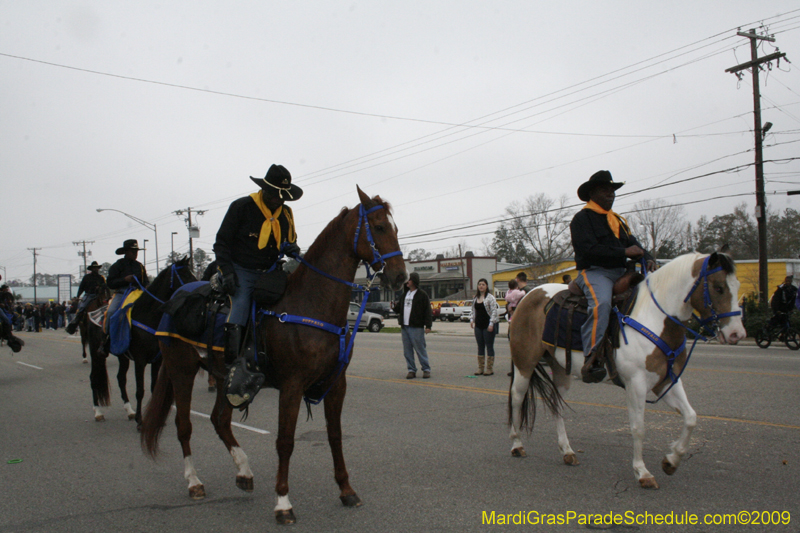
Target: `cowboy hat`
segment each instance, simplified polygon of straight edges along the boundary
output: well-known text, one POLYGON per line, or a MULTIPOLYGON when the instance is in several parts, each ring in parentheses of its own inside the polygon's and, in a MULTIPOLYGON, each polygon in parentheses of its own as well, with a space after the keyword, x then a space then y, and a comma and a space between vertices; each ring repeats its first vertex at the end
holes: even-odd
POLYGON ((260 186, 267 196, 271 196, 278 197, 286 201, 292 201, 297 200, 303 195, 303 191, 299 186, 291 184, 291 175, 287 169, 280 165, 273 164, 269 169, 265 177, 260 179, 249 176, 252 181, 260 186))
POLYGON ((101 269, 101 265, 100 265, 95 261, 94 261, 86 268, 89 270, 95 269, 99 270, 101 269))
POLYGON ((123 255, 128 250, 141 250, 138 246, 138 241, 135 239, 129 239, 125 240, 122 247, 116 250, 116 255, 123 255))
POLYGON ((577 193, 580 200, 589 202, 592 191, 597 185, 611 185, 616 190, 624 185, 624 182, 614 182, 610 172, 606 170, 601 170, 592 175, 589 180, 581 185, 578 189, 577 193))

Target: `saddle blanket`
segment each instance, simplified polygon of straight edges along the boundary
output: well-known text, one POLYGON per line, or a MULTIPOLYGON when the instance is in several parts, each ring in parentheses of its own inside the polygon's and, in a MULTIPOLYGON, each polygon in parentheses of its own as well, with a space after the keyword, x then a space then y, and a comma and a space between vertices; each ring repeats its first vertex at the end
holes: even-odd
POLYGON ((119 355, 124 354, 128 349, 130 345, 131 329, 131 324, 132 320, 131 315, 133 305, 143 293, 143 290, 133 290, 128 293, 119 309, 108 319, 108 330, 110 338, 110 350, 112 354, 119 355))
POLYGON ((571 350, 582 351, 583 349, 581 334, 581 328, 589 315, 576 309, 572 310, 568 307, 563 307, 559 303, 564 301, 557 296, 553 298, 557 303, 550 302, 549 309, 546 314, 544 331, 542 337, 542 342, 552 347, 557 346, 563 348, 569 347, 571 350), (572 311, 572 317, 570 332, 566 331, 570 321, 569 315, 572 311), (568 337, 571 342, 567 344, 568 337))
MULTIPOLYGON (((224 325, 227 320, 228 306, 221 308, 216 314, 214 324, 210 324, 210 310, 207 314, 205 329, 199 334, 189 335, 184 332, 178 332, 172 315, 169 311, 175 312, 175 306, 168 305, 165 310, 157 329, 156 334, 160 341, 169 346, 170 338, 176 338, 205 350, 210 337, 212 342, 212 350, 217 351, 224 351, 224 325)), ((173 294, 170 304, 175 303, 180 304, 181 300, 194 293, 208 293, 208 282, 199 281, 185 284, 173 294)))

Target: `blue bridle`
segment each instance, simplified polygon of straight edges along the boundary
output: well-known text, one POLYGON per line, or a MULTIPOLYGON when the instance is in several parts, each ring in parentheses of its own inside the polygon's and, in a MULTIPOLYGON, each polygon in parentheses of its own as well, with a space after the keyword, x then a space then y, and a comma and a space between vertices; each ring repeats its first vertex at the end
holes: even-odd
MULTIPOLYGON (((373 257, 372 263, 362 259, 367 273, 368 284, 364 286, 338 278, 320 270, 306 261, 303 257, 296 254, 287 254, 311 270, 327 278, 365 293, 359 311, 349 343, 345 342, 348 329, 346 320, 344 326, 337 326, 317 319, 262 309, 258 310, 261 315, 275 317, 282 323, 300 324, 321 329, 339 336, 339 353, 336 367, 333 372, 336 376, 329 387, 320 397, 315 399, 303 397, 307 404, 318 404, 323 400, 349 362, 358 328, 367 303, 375 277, 383 271, 386 265, 386 259, 396 256, 403 256, 400 250, 381 255, 373 238, 367 215, 385 207, 381 205, 377 205, 369 209, 365 209, 363 204, 359 204, 359 219, 355 234, 353 252, 358 258, 358 242, 362 226, 364 227, 364 234, 372 251, 373 257), (375 272, 370 275, 370 267, 375 268, 375 272), (373 266, 380 263, 379 268, 373 266)), ((285 242, 281 249, 281 257, 285 254, 285 242)), ((251 315, 255 317, 256 312, 254 302, 251 315)), ((255 349, 256 357, 259 352, 255 349)))
MULTIPOLYGON (((623 314, 615 306, 614 310, 620 323, 620 331, 626 344, 628 344, 623 325, 628 325, 648 339, 667 356, 667 374, 671 381, 670 385, 655 401, 647 400, 647 403, 657 403, 678 381, 688 365, 689 360, 698 340, 709 341, 705 336, 683 324, 677 317, 668 314, 657 301, 649 284, 649 277, 645 281, 652 300, 660 311, 676 324, 694 335, 694 340, 680 373, 676 375, 673 370, 674 362, 678 355, 683 352, 686 346, 686 338, 685 333, 681 343, 677 348, 673 349, 655 333, 637 321, 623 314)), ((716 313, 711 298, 708 285, 709 276, 722 270, 721 266, 708 270, 709 256, 704 259, 699 276, 682 302, 686 303, 701 283, 703 283, 703 298, 704 308, 710 309, 712 315, 705 320, 694 314, 700 325, 699 331, 707 330, 706 325, 711 323, 713 328, 709 331, 713 334, 713 329, 719 326, 719 319, 741 315, 741 311, 733 311, 725 313, 716 313)), ((642 269, 646 276, 646 266, 643 261, 642 269)))

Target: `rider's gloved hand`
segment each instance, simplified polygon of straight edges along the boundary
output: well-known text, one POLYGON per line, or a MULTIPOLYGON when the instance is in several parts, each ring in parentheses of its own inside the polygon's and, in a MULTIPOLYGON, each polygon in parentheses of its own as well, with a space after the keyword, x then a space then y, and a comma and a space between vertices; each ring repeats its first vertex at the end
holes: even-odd
POLYGON ((282 252, 286 255, 292 257, 300 254, 301 248, 295 243, 291 243, 287 242, 282 245, 282 252))
POLYGON ((222 288, 224 292, 232 296, 234 295, 239 285, 238 282, 238 278, 235 272, 236 271, 232 271, 222 275, 222 288))

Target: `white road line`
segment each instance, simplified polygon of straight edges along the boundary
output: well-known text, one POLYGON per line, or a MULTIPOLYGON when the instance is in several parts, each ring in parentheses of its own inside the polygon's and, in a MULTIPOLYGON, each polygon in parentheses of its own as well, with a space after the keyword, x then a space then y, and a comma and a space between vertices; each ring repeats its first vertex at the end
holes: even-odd
MULTIPOLYGON (((231 425, 237 427, 255 432, 260 434, 265 435, 271 432, 257 428, 234 422, 231 422, 231 425)), ((209 415, 192 410, 191 409, 190 413, 204 418, 210 419, 210 415, 209 415)))
POLYGON ((43 370, 43 368, 41 367, 18 361, 15 363, 22 365, 33 368, 39 370, 43 370))

